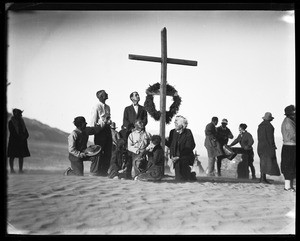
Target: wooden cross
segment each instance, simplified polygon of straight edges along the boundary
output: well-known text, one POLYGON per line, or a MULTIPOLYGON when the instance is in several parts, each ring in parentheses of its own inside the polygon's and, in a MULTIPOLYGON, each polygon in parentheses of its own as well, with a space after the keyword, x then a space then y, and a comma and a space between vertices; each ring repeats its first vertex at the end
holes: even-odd
POLYGON ((161 144, 164 151, 165 149, 165 133, 166 111, 166 93, 167 65, 168 63, 173 64, 186 65, 193 66, 197 66, 197 61, 195 61, 180 59, 168 58, 167 55, 167 31, 164 27, 161 31, 161 57, 144 56, 140 55, 135 55, 129 54, 129 59, 134 60, 157 62, 161 63, 161 71, 160 94, 160 110, 161 114, 160 119, 160 135, 162 139, 162 143, 161 144))

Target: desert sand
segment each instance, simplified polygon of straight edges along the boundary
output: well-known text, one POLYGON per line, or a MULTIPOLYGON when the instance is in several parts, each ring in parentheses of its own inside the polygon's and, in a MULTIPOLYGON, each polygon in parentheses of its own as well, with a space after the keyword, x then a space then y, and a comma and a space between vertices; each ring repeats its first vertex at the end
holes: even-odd
POLYGON ((284 185, 281 180, 273 180, 271 184, 264 184, 251 180, 242 180, 219 177, 208 177, 197 175, 198 180, 194 182, 176 183, 171 174, 158 183, 127 180, 109 179, 105 177, 99 177, 89 176, 87 172, 84 177, 63 176, 61 171, 26 170, 25 174, 7 174, 7 233, 12 234, 35 235, 64 235, 71 234, 82 235, 119 234, 123 235, 132 234, 146 235, 157 234, 170 235, 183 234, 188 235, 251 234, 295 234, 295 216, 296 194, 291 192, 283 191, 284 185))

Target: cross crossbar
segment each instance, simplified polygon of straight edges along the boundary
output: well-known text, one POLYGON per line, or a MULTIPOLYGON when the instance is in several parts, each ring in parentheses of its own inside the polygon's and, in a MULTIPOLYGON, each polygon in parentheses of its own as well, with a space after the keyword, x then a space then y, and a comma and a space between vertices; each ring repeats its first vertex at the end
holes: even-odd
MULTIPOLYGON (((134 60, 147 61, 154 62, 158 62, 162 63, 162 58, 158 57, 147 56, 139 55, 135 55, 129 54, 129 59, 134 60)), ((184 65, 193 66, 197 66, 197 61, 189 60, 179 59, 171 58, 167 58, 167 63, 174 64, 184 65)))
MULTIPOLYGON (((167 63, 174 64, 193 66, 197 66, 197 61, 169 58, 167 56, 167 32, 166 28, 163 28, 161 32, 161 57, 158 57, 146 56, 129 54, 129 59, 134 60, 148 61, 153 62, 157 62, 161 63, 161 80, 159 93, 160 95, 160 110, 161 114, 160 119, 160 135, 162 139, 161 145, 164 151, 165 147, 165 133, 166 111, 166 95, 167 63)), ((150 93, 153 94, 159 94, 157 93, 150 93)))

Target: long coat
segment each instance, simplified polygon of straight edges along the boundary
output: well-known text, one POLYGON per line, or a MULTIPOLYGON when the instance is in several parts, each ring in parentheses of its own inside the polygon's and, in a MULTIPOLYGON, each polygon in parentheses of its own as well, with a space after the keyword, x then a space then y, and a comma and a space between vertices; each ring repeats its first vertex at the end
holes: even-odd
POLYGON ((205 140, 204 145, 206 148, 208 153, 208 157, 211 158, 219 156, 224 154, 221 148, 220 144, 218 140, 217 130, 214 124, 212 122, 208 124, 205 129, 205 140))
POLYGON ((127 106, 124 110, 123 117, 123 125, 126 129, 127 128, 129 127, 134 128, 134 123, 136 119, 141 119, 144 125, 144 127, 147 125, 148 121, 147 116, 147 112, 143 106, 139 105, 138 106, 138 113, 135 112, 133 105, 129 105, 131 106, 127 106))
POLYGON ((193 151, 195 147, 195 142, 193 136, 193 135, 190 129, 184 129, 182 133, 180 135, 175 129, 171 129, 169 136, 169 140, 165 143, 170 149, 170 157, 179 157, 179 160, 174 164, 175 172, 175 180, 190 180, 191 178, 191 168, 188 166, 193 165, 194 160, 194 156, 193 151))
POLYGON ((8 144, 7 156, 10 157, 17 157, 17 158, 30 156, 30 152, 29 152, 27 140, 29 136, 29 134, 26 127, 23 119, 19 120, 17 119, 13 116, 8 123, 9 132, 10 132, 8 144))
POLYGON ((257 133, 258 137, 258 142, 257 151, 260 158, 260 166, 261 172, 265 174, 279 176, 280 174, 279 166, 278 165, 276 155, 276 147, 274 139, 274 128, 270 121, 264 120, 258 127, 257 133))

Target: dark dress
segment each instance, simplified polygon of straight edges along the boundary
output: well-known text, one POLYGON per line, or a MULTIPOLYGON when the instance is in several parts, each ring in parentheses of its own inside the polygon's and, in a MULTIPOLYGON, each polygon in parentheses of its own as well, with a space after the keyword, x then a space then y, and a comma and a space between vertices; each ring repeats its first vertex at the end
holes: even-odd
POLYGON ((190 129, 184 129, 182 133, 180 134, 174 129, 173 128, 170 132, 168 141, 166 141, 166 145, 170 148, 170 158, 178 156, 179 158, 174 165, 175 173, 175 180, 178 181, 183 181, 194 180, 195 177, 191 174, 191 170, 190 166, 193 165, 194 160, 194 156, 193 149, 195 148, 195 144, 194 140, 193 135, 190 129))
POLYGON ((164 153, 162 147, 159 145, 158 145, 153 148, 153 151, 148 153, 148 161, 147 168, 145 173, 142 173, 137 176, 137 179, 141 181, 160 181, 163 176, 164 157, 164 153))
POLYGON ((262 173, 270 175, 280 176, 280 172, 276 156, 276 148, 274 138, 274 128, 270 121, 264 120, 258 127, 257 133, 258 137, 258 142, 257 151, 260 158, 260 168, 262 173))
POLYGON ((9 122, 8 121, 8 126, 10 134, 8 144, 7 156, 13 158, 19 158, 26 157, 30 156, 30 152, 29 152, 27 140, 29 136, 29 134, 26 127, 24 122, 23 119, 19 120, 18 120, 14 117, 13 116, 9 122))

